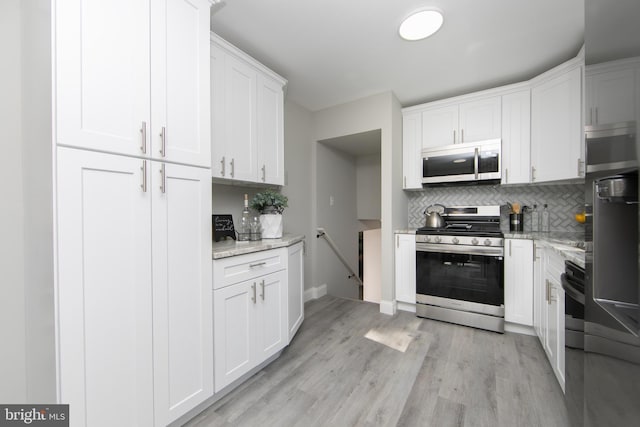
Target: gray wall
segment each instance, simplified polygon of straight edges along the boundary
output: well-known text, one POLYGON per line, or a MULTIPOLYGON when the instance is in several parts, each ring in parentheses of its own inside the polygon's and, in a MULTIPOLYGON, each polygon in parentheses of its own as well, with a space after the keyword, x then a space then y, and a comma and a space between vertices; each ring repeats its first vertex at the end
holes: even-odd
POLYGON ((361 220, 380 220, 381 216, 381 158, 380 153, 370 155, 356 157, 356 175, 357 197, 357 217, 361 220))
POLYGON ((21 85, 20 0, 3 0, 0 4, 0 50, 3 56, 0 67, 0 127, 3 131, 2 154, 0 158, 0 197, 2 201, 0 212, 0 294, 0 354, 0 401, 7 403, 17 403, 26 401, 26 360, 24 272, 24 203, 22 174, 21 119, 21 85))
POLYGON ((3 152, 0 158, 0 196, 3 201, 0 217, 0 338, 2 342, 0 360, 0 401, 7 403, 30 403, 56 402, 53 276, 53 155, 51 131, 51 19, 50 2, 46 0, 21 1, 17 0, 0 1, 0 51, 4 53, 0 66, 0 127, 3 131, 3 152))
MULTIPOLYGON (((577 223, 574 218, 574 214, 584 211, 584 184, 546 185, 539 185, 508 186, 470 186, 436 187, 428 188, 422 191, 408 193, 409 197, 409 215, 408 219, 409 227, 420 227, 424 225, 423 210, 432 203, 440 203, 446 206, 467 205, 504 205, 508 202, 517 202, 523 205, 530 205, 537 204, 540 211, 543 204, 547 202, 550 215, 550 229, 554 231, 563 231, 584 232, 584 225, 577 223)), ((508 231, 508 208, 502 208, 501 225, 503 231, 508 231)), ((525 215, 525 231, 531 230, 530 215, 525 215)))
MULTIPOLYGON (((318 179, 316 189, 316 209, 317 226, 325 229, 347 261, 353 271, 358 272, 358 233, 360 225, 357 219, 356 162, 355 158, 331 147, 318 142, 316 154, 316 168, 318 172, 318 179), (333 205, 329 200, 333 198, 333 205)), ((357 282, 348 278, 349 272, 340 262, 326 240, 322 239, 318 241, 315 261, 318 267, 316 280, 318 284, 326 284, 328 294, 336 296, 357 299, 358 295, 357 282)))

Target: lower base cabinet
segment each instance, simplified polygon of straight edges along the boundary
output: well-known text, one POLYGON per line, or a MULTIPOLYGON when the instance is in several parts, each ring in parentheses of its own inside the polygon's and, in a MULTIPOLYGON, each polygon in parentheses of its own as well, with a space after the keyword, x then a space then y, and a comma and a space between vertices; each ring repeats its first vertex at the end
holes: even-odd
POLYGON ((534 267, 535 275, 534 300, 534 327, 557 379, 563 391, 565 387, 565 359, 564 322, 565 294, 560 282, 560 277, 564 268, 564 259, 552 250, 542 248, 536 244, 536 263, 534 267))
POLYGON ((533 281, 534 277, 533 270, 533 241, 526 239, 505 239, 504 280, 504 285, 505 321, 531 327, 533 324, 533 281))
POLYGON ((214 362, 215 392, 220 391, 283 349, 289 342, 300 326, 304 317, 303 294, 303 242, 287 247, 225 258, 213 261, 214 290, 213 295, 214 362))

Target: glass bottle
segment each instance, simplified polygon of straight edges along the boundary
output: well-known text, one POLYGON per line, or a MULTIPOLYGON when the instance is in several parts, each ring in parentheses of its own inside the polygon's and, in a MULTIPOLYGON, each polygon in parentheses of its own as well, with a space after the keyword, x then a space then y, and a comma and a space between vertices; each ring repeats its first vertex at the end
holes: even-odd
POLYGON ((249 209, 248 204, 248 196, 246 193, 244 196, 244 207, 241 218, 238 233, 238 241, 249 241, 251 236, 251 218, 249 209))
POLYGON ((535 232, 539 231, 539 213, 537 210, 537 204, 533 204, 533 209, 531 213, 531 232, 535 232))
POLYGON ((549 212, 547 209, 547 204, 544 204, 544 208, 541 214, 541 231, 544 232, 549 232, 549 212))
POLYGON ((251 219, 250 225, 251 233, 251 241, 257 241, 261 240, 261 226, 260 219, 258 214, 254 214, 251 219))

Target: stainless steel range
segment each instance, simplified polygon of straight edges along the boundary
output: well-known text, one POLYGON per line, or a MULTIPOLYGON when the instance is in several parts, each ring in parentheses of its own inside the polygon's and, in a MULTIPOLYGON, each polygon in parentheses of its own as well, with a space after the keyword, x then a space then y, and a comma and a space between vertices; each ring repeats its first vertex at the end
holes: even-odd
POLYGON ((500 206, 460 206, 443 208, 444 227, 424 227, 416 230, 416 312, 418 316, 500 332, 504 332, 504 279, 503 275, 504 253, 504 241, 500 226, 500 206))

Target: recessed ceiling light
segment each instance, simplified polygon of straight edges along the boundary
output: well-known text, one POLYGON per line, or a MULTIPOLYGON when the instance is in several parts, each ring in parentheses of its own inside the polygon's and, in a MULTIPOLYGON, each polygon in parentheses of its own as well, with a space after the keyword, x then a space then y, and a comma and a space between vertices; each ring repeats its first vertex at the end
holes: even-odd
POLYGON ((430 36, 439 30, 443 22, 443 16, 440 12, 433 10, 426 10, 413 13, 402 22, 399 28, 399 34, 403 39, 411 41, 420 40, 430 36))

